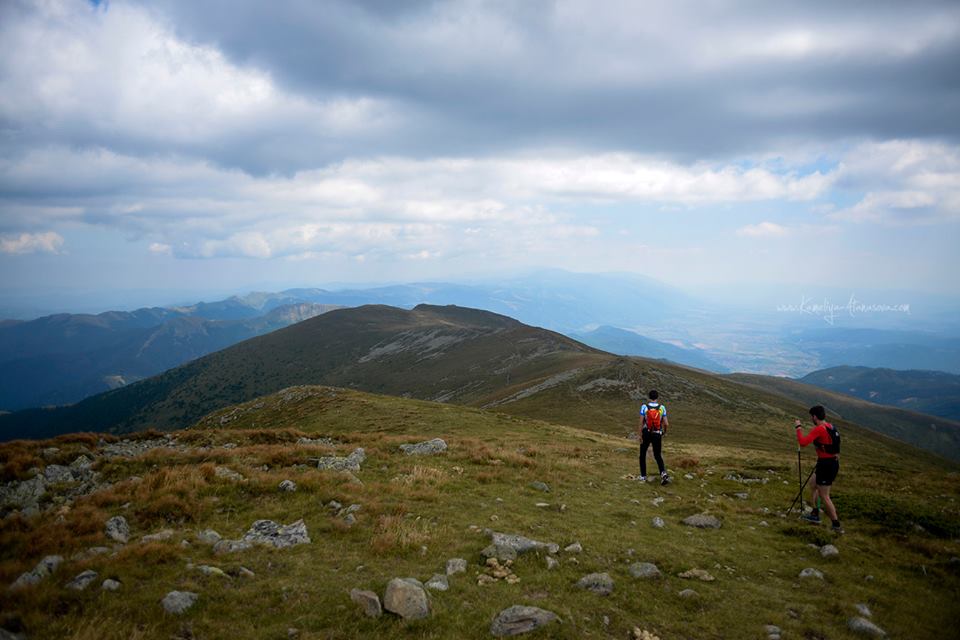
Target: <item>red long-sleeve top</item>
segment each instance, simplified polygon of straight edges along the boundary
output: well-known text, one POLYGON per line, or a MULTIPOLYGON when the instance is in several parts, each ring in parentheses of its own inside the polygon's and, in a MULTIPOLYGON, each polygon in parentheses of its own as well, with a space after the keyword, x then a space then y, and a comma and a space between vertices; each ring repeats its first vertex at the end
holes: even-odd
POLYGON ((815 443, 818 458, 835 458, 835 455, 824 451, 822 447, 831 444, 832 440, 827 431, 825 425, 833 426, 828 423, 822 422, 812 429, 807 435, 803 435, 802 428, 797 427, 796 433, 799 446, 806 446, 812 443, 815 443))

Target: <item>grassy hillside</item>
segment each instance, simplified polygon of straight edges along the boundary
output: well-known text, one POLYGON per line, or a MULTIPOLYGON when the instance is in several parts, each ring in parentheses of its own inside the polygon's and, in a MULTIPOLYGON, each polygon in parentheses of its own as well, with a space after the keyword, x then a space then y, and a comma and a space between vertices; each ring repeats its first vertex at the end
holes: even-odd
POLYGON ((773 392, 809 405, 822 404, 827 408, 829 414, 867 427, 873 430, 930 451, 935 451, 955 461, 960 460, 960 423, 944 418, 880 405, 789 379, 747 374, 733 374, 727 377, 757 389, 773 392))
MULTIPOLYGON (((67 558, 57 572, 33 588, 0 591, 1 625, 34 638, 98 639, 163 638, 490 638, 489 623, 500 610, 518 603, 554 611, 563 622, 528 636, 535 638, 627 638, 635 627, 663 638, 765 638, 764 624, 778 625, 787 637, 846 639, 855 604, 868 604, 875 622, 893 637, 943 638, 960 614, 960 479, 955 466, 902 456, 900 449, 881 440, 848 448, 834 494, 848 533, 836 538, 823 529, 779 517, 796 491, 796 461, 779 416, 752 430, 748 446, 735 439, 698 443, 677 399, 674 431, 664 453, 676 480, 669 487, 636 483, 636 444, 623 438, 490 411, 319 387, 300 387, 219 411, 167 442, 179 448, 157 448, 138 456, 106 456, 95 438, 63 437, 57 441, 8 443, 0 448, 5 477, 26 477, 27 469, 90 454, 105 485, 93 494, 65 502, 55 488, 42 501, 51 508, 32 519, 13 514, 0 521, 0 582, 10 583, 49 553, 67 558), (382 593, 390 578, 411 576, 426 581, 454 557, 467 559, 467 572, 449 576, 450 591, 430 593, 431 616, 420 621, 365 617, 347 594, 353 587, 382 593), (520 581, 478 585, 486 528, 559 544, 558 567, 548 571, 544 552, 520 556, 511 568, 520 581), (195 535, 209 528, 236 539, 256 520, 266 518, 285 524, 303 519, 313 542, 285 549, 256 548, 218 556, 195 535), (309 465, 311 457, 346 453, 363 446, 367 457, 354 479, 309 465), (164 614, 159 601, 173 589, 198 593, 197 605, 180 616, 164 614), (445 438, 450 448, 438 456, 406 456, 398 446, 435 437, 445 438), (610 596, 578 590, 575 582, 592 572, 608 572, 616 584, 610 596), (116 546, 103 535, 106 519, 123 514, 131 525, 131 542, 116 546), (633 578, 627 569, 635 562, 655 562, 664 576, 656 581, 633 578), (680 521, 703 511, 721 519, 721 529, 692 529, 680 521), (330 501, 362 505, 352 526, 323 506, 330 501), (81 592, 63 585, 86 568, 98 572, 97 581, 81 592), (678 577, 692 567, 710 572, 712 583, 678 577), (830 542, 840 550, 838 559, 825 560, 816 547, 830 542), (74 555, 97 545, 111 548, 106 554, 78 559, 74 555), (797 577, 808 566, 823 571, 824 581, 797 577), (105 577, 121 582, 119 592, 100 591, 105 577), (142 535, 171 530, 166 540, 141 542, 142 535), (294 494, 278 490, 285 478, 298 483, 294 494), (225 466, 245 478, 233 481, 216 470, 225 466), (296 444, 302 436, 328 439, 313 445, 296 444), (224 570, 225 576, 200 572, 201 564, 224 570), (580 554, 561 550, 575 541, 583 545, 580 554), (549 494, 530 487, 535 480, 549 484, 549 494), (690 587, 699 595, 687 600, 678 593, 690 587), (651 526, 655 516, 665 520, 663 530, 651 526)), ((733 413, 716 415, 717 432, 741 433, 744 423, 733 413)), ((138 433, 132 445, 156 436, 138 433)))
POLYGON ((900 370, 877 368, 842 366, 816 371, 801 378, 801 382, 859 398, 871 402, 939 416, 956 421, 960 419, 960 376, 939 371, 915 370, 900 370))

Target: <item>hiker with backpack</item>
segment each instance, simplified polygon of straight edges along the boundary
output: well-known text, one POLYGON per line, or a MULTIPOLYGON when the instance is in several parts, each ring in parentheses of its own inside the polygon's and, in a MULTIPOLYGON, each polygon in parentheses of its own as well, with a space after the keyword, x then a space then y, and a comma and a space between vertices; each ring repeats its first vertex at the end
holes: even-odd
POLYGON ((652 446, 655 459, 659 469, 662 485, 668 484, 670 479, 666 471, 661 452, 662 448, 662 440, 669 425, 666 408, 658 401, 659 395, 656 390, 651 390, 648 395, 649 400, 641 406, 640 412, 639 435, 641 439, 641 447, 639 459, 640 469, 640 481, 646 482, 646 457, 648 449, 652 446))
POLYGON ((814 473, 814 482, 810 496, 812 513, 802 516, 803 519, 816 524, 820 523, 818 499, 824 510, 832 522, 832 530, 837 533, 843 533, 835 507, 830 497, 830 489, 839 471, 840 434, 832 424, 826 421, 826 413, 823 406, 817 405, 808 410, 814 426, 808 434, 803 434, 801 421, 797 419, 795 423, 797 441, 800 446, 806 446, 813 443, 817 452, 817 461, 814 473))

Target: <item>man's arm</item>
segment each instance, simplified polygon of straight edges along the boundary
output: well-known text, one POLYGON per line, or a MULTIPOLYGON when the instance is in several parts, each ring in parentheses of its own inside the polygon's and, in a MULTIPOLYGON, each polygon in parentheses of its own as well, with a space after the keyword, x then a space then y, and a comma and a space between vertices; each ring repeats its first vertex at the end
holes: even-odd
POLYGON ((801 426, 796 426, 796 432, 798 443, 801 446, 805 447, 814 441, 817 437, 825 432, 825 428, 821 425, 817 425, 804 437, 801 426))
POLYGON ((661 425, 662 435, 665 435, 668 427, 669 427, 669 422, 665 414, 662 418, 661 425))

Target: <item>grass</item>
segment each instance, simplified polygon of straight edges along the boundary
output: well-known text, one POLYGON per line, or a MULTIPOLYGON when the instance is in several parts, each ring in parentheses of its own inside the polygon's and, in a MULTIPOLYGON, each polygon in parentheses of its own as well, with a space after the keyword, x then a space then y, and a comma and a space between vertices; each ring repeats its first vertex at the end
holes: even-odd
MULTIPOLYGON (((903 451, 874 441, 845 457, 834 495, 848 534, 837 539, 823 529, 778 517, 796 492, 796 452, 783 442, 782 415, 762 419, 745 440, 721 435, 739 432, 742 423, 723 417, 708 426, 685 420, 695 411, 678 402, 663 455, 677 482, 669 486, 643 485, 624 477, 637 472, 637 444, 615 435, 500 413, 341 390, 325 391, 298 400, 262 399, 262 406, 220 428, 218 414, 177 435, 180 441, 213 448, 183 452, 152 452, 134 459, 98 460, 95 467, 114 482, 110 488, 77 501, 58 517, 10 518, 0 522, 0 581, 11 582, 48 552, 68 558, 57 574, 34 589, 0 593, 6 624, 25 628, 31 637, 92 638, 286 638, 289 627, 299 629, 301 638, 489 638, 489 622, 498 611, 516 603, 539 606, 558 613, 564 623, 529 637, 624 638, 635 625, 664 638, 762 638, 764 624, 777 624, 788 637, 844 639, 855 602, 871 605, 875 622, 894 637, 937 638, 960 616, 960 575, 951 558, 960 555, 960 478, 955 467, 899 459, 903 451), (352 587, 382 592, 389 578, 411 576, 426 581, 454 556, 468 559, 468 573, 452 576, 450 592, 431 594, 432 616, 420 622, 365 618, 347 596, 352 587), (514 565, 519 584, 477 585, 485 527, 567 545, 578 540, 585 550, 575 557, 561 552, 559 569, 547 571, 543 555, 522 555, 514 565), (285 523, 304 518, 313 543, 282 550, 260 548, 221 557, 194 540, 195 532, 212 527, 227 538, 239 538, 252 522, 265 517, 285 523), (73 553, 108 543, 101 525, 116 513, 128 516, 135 539, 116 554, 74 561, 73 553), (344 476, 303 466, 308 457, 347 454, 358 446, 367 451, 358 485, 344 476), (124 583, 120 593, 100 592, 99 581, 82 593, 65 590, 63 584, 88 567, 124 583), (164 614, 158 602, 173 588, 200 593, 198 604, 182 618, 164 614), (576 590, 575 581, 592 571, 608 571, 617 584, 608 598, 576 590), (406 456, 398 444, 442 436, 450 450, 435 457, 406 456), (656 562, 665 575, 661 581, 632 580, 626 568, 638 561, 656 562), (724 522, 720 530, 694 530, 679 524, 683 517, 704 511, 724 522), (215 565, 230 573, 242 566, 256 572, 254 578, 204 576, 187 563, 215 565), (350 528, 325 506, 330 501, 363 505, 350 528), (690 568, 706 569, 717 581, 695 582, 676 577, 690 568), (830 542, 840 547, 840 559, 826 562, 812 546, 830 542), (171 540, 139 544, 139 536, 166 528, 176 530, 171 540), (335 438, 336 447, 295 445, 303 435, 335 438), (796 577, 806 566, 822 569, 827 580, 810 584, 796 577), (242 483, 218 478, 214 467, 223 465, 244 475, 242 483), (287 494, 276 488, 283 479, 294 479, 299 490, 287 494), (697 590, 701 598, 689 602, 676 596, 684 587, 697 590), (768 482, 743 484, 724 478, 731 473, 768 482), (549 484, 549 494, 529 487, 535 479, 549 484), (662 531, 650 526, 654 515, 667 521, 662 531), (908 485, 901 471, 911 467, 908 485)), ((18 455, 36 455, 50 443, 17 444, 18 455)))

